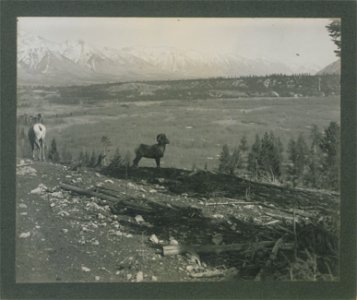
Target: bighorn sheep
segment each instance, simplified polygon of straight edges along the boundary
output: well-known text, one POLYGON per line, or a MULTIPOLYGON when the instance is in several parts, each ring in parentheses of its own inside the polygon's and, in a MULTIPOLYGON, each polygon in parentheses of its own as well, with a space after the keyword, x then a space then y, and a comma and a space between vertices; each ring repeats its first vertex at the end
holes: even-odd
POLYGON ((136 156, 133 162, 133 166, 137 168, 138 164, 142 157, 155 159, 157 167, 158 168, 160 168, 160 160, 163 156, 165 151, 166 145, 169 144, 169 140, 167 138, 165 134, 161 133, 162 134, 157 135, 157 144, 151 145, 140 144, 138 148, 135 151, 136 156))
POLYGON ((37 122, 31 126, 28 132, 28 135, 32 150, 33 158, 35 161, 35 150, 38 150, 38 159, 41 160, 45 160, 45 144, 46 128, 43 124, 38 122, 42 118, 37 118, 39 119, 35 121, 37 122))

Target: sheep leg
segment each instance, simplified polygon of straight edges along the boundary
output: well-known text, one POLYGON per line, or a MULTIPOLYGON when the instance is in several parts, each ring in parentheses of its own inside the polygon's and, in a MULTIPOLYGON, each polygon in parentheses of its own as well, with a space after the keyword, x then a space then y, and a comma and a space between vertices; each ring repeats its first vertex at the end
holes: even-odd
POLYGON ((137 167, 140 160, 141 160, 142 156, 141 156, 137 154, 134 160, 133 161, 133 166, 136 167, 137 167))
POLYGON ((156 164, 158 169, 159 167, 160 169, 160 158, 155 158, 156 164))

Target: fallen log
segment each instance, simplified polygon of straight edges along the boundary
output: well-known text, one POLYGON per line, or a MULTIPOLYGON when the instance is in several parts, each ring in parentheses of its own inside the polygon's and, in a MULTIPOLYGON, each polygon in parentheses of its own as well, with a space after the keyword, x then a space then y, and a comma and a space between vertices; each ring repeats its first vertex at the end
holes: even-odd
POLYGON ((71 185, 62 183, 61 182, 60 187, 63 189, 71 191, 76 193, 82 195, 88 196, 101 198, 110 201, 115 201, 113 202, 121 201, 121 199, 112 196, 106 195, 96 192, 88 190, 83 189, 76 186, 71 185))
MULTIPOLYGON (((276 245, 274 241, 262 241, 264 242, 250 243, 239 243, 224 245, 171 245, 163 246, 163 255, 165 256, 182 254, 187 252, 208 253, 217 253, 233 251, 239 251, 244 250, 251 247, 255 249, 255 250, 261 248, 267 247, 276 245)), ((288 250, 292 250, 294 247, 294 243, 284 243, 280 245, 280 249, 288 250)))
POLYGON ((71 191, 81 195, 100 198, 108 201, 116 203, 120 203, 127 208, 135 209, 139 209, 140 211, 151 212, 151 209, 149 209, 145 207, 134 204, 125 199, 121 199, 117 197, 112 196, 103 194, 101 193, 83 189, 78 187, 66 184, 61 183, 60 186, 63 189, 71 191))
POLYGON ((26 163, 28 164, 24 164, 16 165, 17 168, 19 168, 32 165, 32 163, 26 163))
POLYGON ((210 203, 206 203, 205 206, 209 206, 224 205, 228 205, 245 204, 258 204, 261 202, 252 202, 242 201, 238 201, 236 202, 220 202, 210 203))
POLYGON ((190 273, 189 276, 193 278, 204 278, 219 277, 230 276, 234 276, 238 274, 238 270, 234 267, 226 270, 210 270, 203 272, 194 273, 190 273))

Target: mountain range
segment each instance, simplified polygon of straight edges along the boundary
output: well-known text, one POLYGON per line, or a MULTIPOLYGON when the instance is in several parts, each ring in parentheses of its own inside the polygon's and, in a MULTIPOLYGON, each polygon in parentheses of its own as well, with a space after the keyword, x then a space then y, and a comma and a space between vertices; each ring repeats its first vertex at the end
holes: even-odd
POLYGON ((212 55, 195 51, 165 47, 129 47, 117 49, 106 47, 97 48, 82 40, 68 41, 60 43, 51 41, 39 36, 28 34, 18 34, 18 42, 17 61, 18 83, 25 85, 77 85, 120 81, 149 80, 186 79, 218 77, 234 77, 250 75, 265 75, 275 73, 289 74, 296 73, 315 73, 320 70, 313 66, 288 66, 282 63, 261 58, 257 59, 249 59, 233 53, 212 55))

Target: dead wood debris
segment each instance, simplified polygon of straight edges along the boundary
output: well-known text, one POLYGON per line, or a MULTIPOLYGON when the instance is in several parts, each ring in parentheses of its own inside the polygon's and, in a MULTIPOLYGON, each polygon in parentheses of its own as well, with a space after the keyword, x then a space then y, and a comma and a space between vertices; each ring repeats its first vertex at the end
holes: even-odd
MULTIPOLYGON (((189 244, 181 243, 180 239, 175 244, 164 245, 155 235, 151 235, 150 240, 153 245, 162 245, 162 252, 163 256, 181 255, 185 253, 198 253, 202 255, 218 255, 229 252, 231 257, 236 258, 236 265, 243 269, 251 270, 250 277, 256 280, 264 280, 267 273, 284 269, 288 279, 299 280, 302 273, 301 269, 308 269, 312 257, 305 254, 307 250, 315 255, 312 273, 315 278, 327 276, 333 279, 338 270, 337 261, 337 228, 335 232, 330 229, 335 227, 326 215, 326 210, 323 204, 317 203, 305 211, 302 207, 296 208, 287 208, 283 206, 270 205, 262 201, 232 201, 207 203, 203 205, 214 209, 218 206, 230 205, 238 209, 240 204, 252 204, 261 210, 260 216, 264 221, 259 228, 254 223, 245 222, 246 226, 250 227, 253 232, 239 243, 224 244, 189 244), (328 257, 328 263, 324 260, 319 261, 320 257, 328 257), (262 210, 262 206, 267 208, 262 210), (251 242, 253 237, 255 241, 251 242)), ((111 207, 119 206, 128 209, 133 209, 143 213, 150 213, 165 205, 154 200, 145 199, 145 203, 135 201, 123 192, 97 185, 94 190, 85 189, 66 184, 60 184, 61 188, 84 196, 96 197, 108 201, 111 207)), ((226 277, 226 270, 206 269, 199 272, 189 273, 190 278, 226 277)), ((220 222, 227 222, 233 230, 239 229, 239 223, 233 225, 223 217, 220 222)), ((158 219, 172 218, 172 216, 157 214, 158 219)), ((142 216, 136 215, 136 223, 142 224, 142 216)), ((142 187, 138 187, 138 191, 145 192, 142 187)), ((170 206, 174 215, 176 209, 170 206)))

